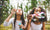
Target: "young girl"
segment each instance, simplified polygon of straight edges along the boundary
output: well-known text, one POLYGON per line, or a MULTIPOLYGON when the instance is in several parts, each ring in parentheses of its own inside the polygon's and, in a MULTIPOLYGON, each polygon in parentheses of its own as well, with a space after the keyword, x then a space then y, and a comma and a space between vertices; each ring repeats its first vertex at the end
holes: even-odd
POLYGON ((24 24, 25 26, 25 19, 24 21, 23 11, 21 9, 15 10, 17 9, 14 9, 10 12, 12 13, 7 17, 9 18, 6 18, 5 22, 4 20, 4 26, 8 26, 8 25, 12 24, 12 28, 13 26, 12 30, 20 30, 21 27, 23 29, 21 30, 25 29, 24 24), (15 18, 11 18, 14 13, 15 11, 15 18))
POLYGON ((46 14, 45 10, 40 7, 36 8, 35 8, 29 13, 32 15, 28 15, 27 19, 28 17, 27 29, 27 30, 31 29, 29 30, 45 30, 45 21, 47 21, 46 14), (41 13, 39 12, 44 12, 45 16, 44 14, 45 18, 43 20, 38 18, 37 14, 41 13), (37 19, 34 19, 34 22, 31 16, 33 15, 31 14, 36 14, 33 16, 37 19))

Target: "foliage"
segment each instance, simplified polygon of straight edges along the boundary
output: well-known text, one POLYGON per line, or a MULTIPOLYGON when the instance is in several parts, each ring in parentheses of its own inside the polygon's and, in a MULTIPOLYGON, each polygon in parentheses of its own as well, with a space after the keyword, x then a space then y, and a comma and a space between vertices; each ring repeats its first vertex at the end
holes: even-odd
POLYGON ((0 24, 2 24, 4 20, 8 17, 9 13, 8 11, 10 11, 8 10, 13 8, 11 5, 10 7, 8 2, 10 1, 5 1, 7 0, 3 1, 3 3, 2 7, 0 11, 1 11, 0 20, 0 24))
POLYGON ((34 6, 35 8, 37 4, 37 0, 31 0, 31 8, 30 6, 31 10, 34 6))

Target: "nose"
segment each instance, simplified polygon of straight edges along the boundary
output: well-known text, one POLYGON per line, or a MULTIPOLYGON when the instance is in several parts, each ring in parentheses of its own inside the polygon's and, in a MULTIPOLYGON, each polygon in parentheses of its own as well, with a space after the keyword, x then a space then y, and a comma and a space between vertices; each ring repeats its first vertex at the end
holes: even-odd
POLYGON ((20 8, 19 11, 20 13, 20 8))

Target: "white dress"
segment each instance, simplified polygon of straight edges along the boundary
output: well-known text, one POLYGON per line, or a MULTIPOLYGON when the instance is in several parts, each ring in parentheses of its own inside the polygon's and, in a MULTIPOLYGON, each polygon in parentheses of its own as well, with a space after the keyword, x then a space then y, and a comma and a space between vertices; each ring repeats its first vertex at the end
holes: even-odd
POLYGON ((31 21, 31 26, 30 30, 41 30, 42 26, 42 23, 38 25, 37 25, 32 22, 31 21))
MULTIPOLYGON (((14 30, 14 18, 11 18, 9 21, 9 22, 4 21, 4 26, 8 26, 8 25, 12 24, 12 30, 14 30)), ((22 23, 22 21, 17 21, 16 19, 15 30, 20 30, 19 25, 19 23, 22 23)), ((26 28, 26 23, 25 26, 26 28)))

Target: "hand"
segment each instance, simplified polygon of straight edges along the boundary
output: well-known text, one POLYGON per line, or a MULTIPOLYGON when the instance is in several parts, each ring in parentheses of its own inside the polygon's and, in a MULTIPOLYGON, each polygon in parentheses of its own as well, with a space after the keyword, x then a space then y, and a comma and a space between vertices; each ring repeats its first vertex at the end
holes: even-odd
POLYGON ((15 14, 16 10, 17 9, 12 9, 11 12, 11 14, 15 14))
POLYGON ((32 15, 28 15, 27 18, 29 23, 31 23, 32 15))
POLYGON ((22 29, 25 29, 25 27, 21 24, 22 29))
POLYGON ((20 23, 19 27, 23 29, 25 28, 22 23, 21 25, 20 23))

